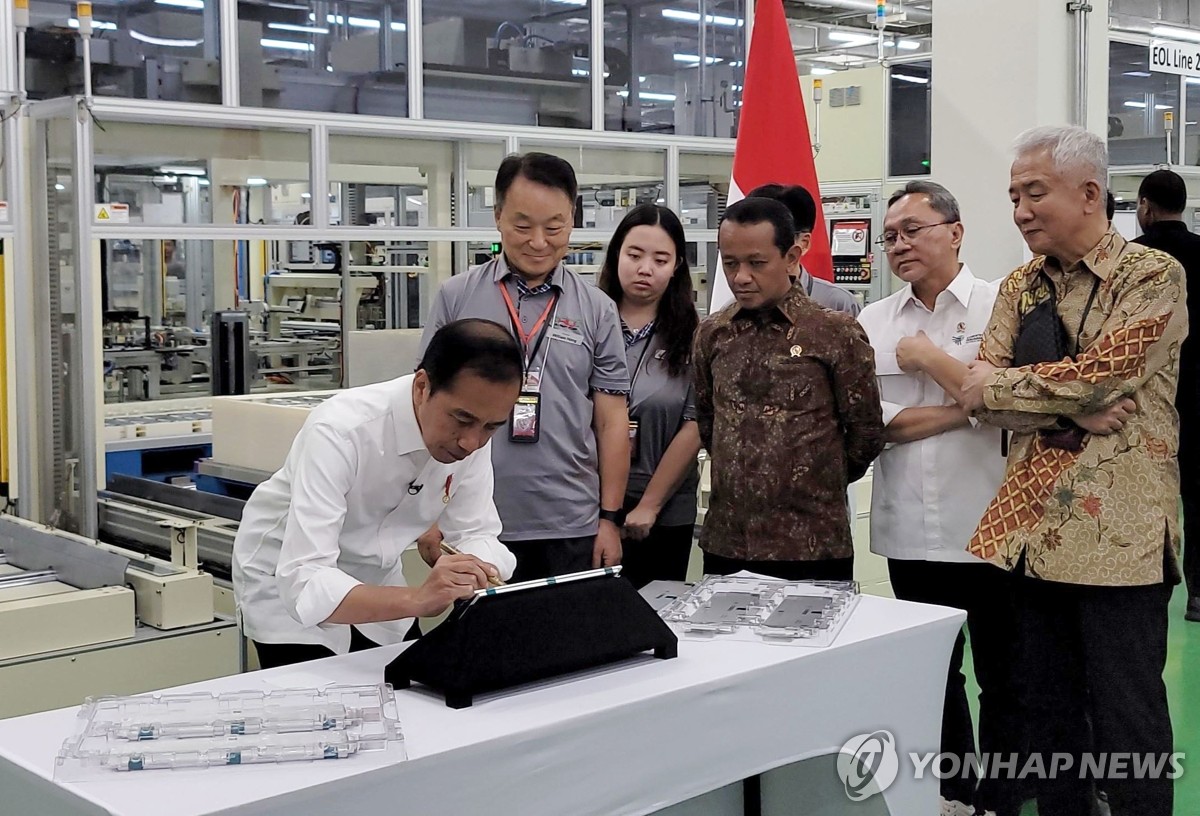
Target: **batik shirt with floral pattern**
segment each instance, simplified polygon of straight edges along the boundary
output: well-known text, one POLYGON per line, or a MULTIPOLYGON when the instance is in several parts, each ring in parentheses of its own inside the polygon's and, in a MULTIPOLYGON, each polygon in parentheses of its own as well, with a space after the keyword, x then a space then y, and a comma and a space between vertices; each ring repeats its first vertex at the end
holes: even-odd
POLYGON ((1111 230, 1080 262, 1065 270, 1053 259, 1039 257, 1012 273, 1003 283, 980 349, 980 359, 1001 368, 984 387, 985 408, 977 418, 1014 431, 1004 484, 984 515, 969 547, 973 553, 1012 570, 1025 553, 1027 575, 1053 581, 1096 586, 1130 586, 1156 584, 1177 571, 1179 474, 1176 460, 1179 419, 1174 406, 1181 344, 1188 331, 1183 269, 1171 256, 1133 244, 1111 230), (1048 277, 1057 295, 1057 309, 1073 348, 1077 338, 1081 351, 1075 359, 1010 368, 1021 317, 1049 294, 1048 277), (1038 430, 1056 425, 1061 417, 1088 415, 1110 406, 1125 396, 1134 399, 1138 409, 1119 432, 1108 435, 1086 435, 1079 453, 1048 446, 1038 430), (1097 278, 1101 282, 1081 332, 1080 323, 1097 278))

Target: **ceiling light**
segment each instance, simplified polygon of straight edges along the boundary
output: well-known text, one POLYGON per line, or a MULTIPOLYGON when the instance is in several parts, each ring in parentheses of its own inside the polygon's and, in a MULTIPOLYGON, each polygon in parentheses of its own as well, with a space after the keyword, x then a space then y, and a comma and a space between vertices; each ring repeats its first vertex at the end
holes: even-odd
MULTIPOLYGON (((694 23, 700 21, 700 13, 668 8, 661 11, 662 17, 670 19, 694 23)), ((744 25, 744 21, 738 18, 715 15, 705 15, 705 23, 712 25, 731 27, 740 27, 744 25)))
MULTIPOLYGON (((363 28, 378 29, 381 27, 380 21, 367 18, 355 17, 346 17, 339 15, 328 14, 325 18, 329 24, 346 25, 363 28)), ((406 31, 406 25, 402 22, 393 22, 389 25, 393 31, 402 32, 406 31)), ((316 17, 312 12, 308 15, 310 21, 315 21, 316 17)))
POLYGON ((897 73, 893 72, 891 75, 893 79, 896 79, 916 84, 927 85, 930 81, 928 78, 905 74, 897 73))
POLYGON ((817 76, 830 75, 837 73, 835 69, 820 67, 811 67, 810 73, 817 76))
POLYGON ((1200 42, 1200 31, 1166 26, 1154 26, 1151 30, 1152 36, 1187 40, 1195 42, 1200 42))
POLYGON ((1155 110, 1171 110, 1173 106, 1167 105, 1163 105, 1155 105, 1155 110))
POLYGON ((64 185, 60 183, 56 183, 55 186, 55 190, 58 191, 63 191, 66 189, 64 185))
POLYGON ((1138 101, 1131 101, 1133 100, 1124 102, 1125 107, 1142 109, 1146 108, 1146 103, 1138 101))
MULTIPOLYGON (((677 62, 693 64, 698 65, 701 60, 699 55, 675 53, 672 58, 677 62)), ((723 61, 719 58, 713 57, 707 57, 704 64, 714 64, 723 61)))
POLYGON ((156 4, 193 10, 203 10, 205 5, 203 0, 155 0, 156 4))
MULTIPOLYGON (((658 101, 673 102, 677 100, 676 94, 651 92, 641 92, 638 94, 639 100, 646 101, 658 101)), ((626 98, 629 96, 629 92, 623 90, 618 92, 619 96, 626 98)))
POLYGON ((1151 72, 1143 71, 1130 71, 1125 73, 1124 71, 1123 76, 1132 77, 1138 77, 1147 78, 1152 76, 1151 72))
MULTIPOLYGON (((92 26, 98 30, 117 30, 118 26, 114 23, 101 21, 97 20, 93 20, 92 26)), ((75 29, 79 29, 79 21, 75 18, 68 18, 68 27, 75 29)))
POLYGON ((207 175, 207 171, 203 168, 188 166, 163 166, 158 169, 160 173, 168 175, 203 176, 207 175))
POLYGON ((210 186, 210 180, 206 178, 200 178, 197 183, 201 186, 210 186))
POLYGON ((857 56, 833 54, 834 55, 815 56, 810 58, 811 60, 848 66, 852 65, 859 66, 865 62, 865 58, 857 56))
POLYGON ((260 40, 261 47, 286 50, 301 51, 311 52, 315 50, 313 44, 287 40, 265 38, 260 40))
POLYGON ((130 36, 134 39, 148 44, 166 47, 195 47, 200 45, 204 42, 203 39, 196 39, 192 40, 184 39, 169 39, 150 36, 131 29, 130 36))
POLYGON ((876 38, 868 34, 853 33, 838 31, 833 31, 828 34, 828 39, 834 42, 844 43, 849 47, 856 47, 870 44, 876 41, 876 38))
POLYGON ((269 183, 266 179, 257 177, 251 177, 246 180, 246 185, 253 187, 265 186, 269 183))
POLYGON ((918 50, 923 46, 918 40, 903 39, 898 41, 897 45, 899 49, 913 51, 918 50))
POLYGON ((328 34, 330 29, 322 27, 298 25, 272 22, 268 24, 268 28, 283 31, 303 33, 328 34))

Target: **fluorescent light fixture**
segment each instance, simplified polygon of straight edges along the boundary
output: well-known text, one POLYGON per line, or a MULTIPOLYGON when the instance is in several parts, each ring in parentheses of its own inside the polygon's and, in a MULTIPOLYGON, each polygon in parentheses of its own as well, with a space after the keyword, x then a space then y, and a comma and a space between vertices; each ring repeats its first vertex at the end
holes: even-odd
POLYGON ((873 42, 877 39, 868 34, 857 33, 838 31, 831 31, 828 36, 829 40, 836 42, 843 43, 851 47, 866 45, 873 42))
MULTIPOLYGON (((695 23, 700 21, 700 13, 668 8, 661 11, 662 17, 675 20, 695 23)), ((744 25, 744 21, 738 18, 715 15, 705 15, 705 22, 710 25, 730 27, 740 27, 744 25)))
POLYGON ((1155 110, 1171 110, 1173 106, 1167 105, 1155 105, 1155 110))
POLYGON ((131 29, 129 33, 131 37, 138 41, 153 45, 165 47, 195 47, 203 44, 203 39, 169 39, 150 36, 131 29))
MULTIPOLYGON (((326 17, 328 24, 347 25, 354 27, 374 29, 379 29, 381 25, 380 21, 367 18, 355 17, 345 17, 341 15, 328 14, 326 17)), ((390 25, 392 31, 402 32, 406 31, 406 25, 402 22, 392 22, 390 25)), ((309 16, 310 21, 317 19, 314 13, 310 13, 309 16)))
POLYGON ((920 77, 912 75, 893 72, 891 76, 896 79, 916 84, 926 85, 929 84, 929 79, 924 77, 920 77))
POLYGON ((1200 77, 1186 77, 1186 83, 1190 85, 1200 85, 1200 77))
POLYGON ((66 189, 64 185, 60 183, 56 183, 55 186, 55 190, 58 191, 63 191, 66 189))
POLYGON ((268 183, 267 179, 256 177, 251 177, 246 180, 246 184, 249 186, 254 187, 266 186, 268 183))
POLYGON ((1154 26, 1151 30, 1152 36, 1186 40, 1196 42, 1200 42, 1200 31, 1195 30, 1178 28, 1167 26, 1154 26))
POLYGON ((830 75, 837 73, 838 72, 834 69, 819 67, 814 67, 810 69, 810 74, 819 76, 830 75))
MULTIPOLYGON (((114 23, 101 21, 97 20, 93 20, 93 28, 97 30, 117 30, 118 26, 114 23)), ((68 27, 75 29, 79 29, 79 21, 75 18, 68 18, 68 27)))
POLYGON ((207 171, 203 168, 188 166, 160 166, 159 172, 166 175, 203 176, 207 175, 207 171))
POLYGON ((809 60, 849 66, 861 66, 865 61, 864 57, 841 54, 817 56, 809 58, 809 60))
POLYGON ((301 199, 308 200, 306 199, 311 199, 311 194, 307 192, 304 192, 300 194, 301 199))
POLYGON ((565 5, 580 6, 586 6, 588 1, 589 0, 551 0, 549 1, 565 5))
MULTIPOLYGON (((677 62, 699 65, 701 59, 698 55, 675 53, 672 58, 677 62)), ((721 62, 721 58, 711 57, 707 57, 704 64, 715 64, 721 62)))
POLYGON ((329 33, 329 29, 324 27, 297 25, 286 23, 280 23, 272 22, 268 24, 268 28, 275 30, 303 33, 325 34, 329 33))
POLYGON ((1123 73, 1123 76, 1132 77, 1138 77, 1147 78, 1152 76, 1151 72, 1143 71, 1129 71, 1123 73))
POLYGON ((922 46, 919 41, 908 39, 903 39, 898 41, 897 46, 899 49, 912 51, 919 50, 922 46))
POLYGON ((201 186, 210 186, 211 183, 209 179, 205 178, 200 178, 197 183, 201 186))
POLYGON ((1123 102, 1125 107, 1133 108, 1146 109, 1146 103, 1139 101, 1133 101, 1131 100, 1123 102))
POLYGON ((155 0, 156 4, 167 6, 192 10, 203 10, 205 5, 204 0, 155 0))
MULTIPOLYGON (((675 94, 654 92, 646 92, 644 91, 639 93, 639 100, 646 101, 655 101, 674 102, 677 98, 675 94)), ((618 95, 626 99, 630 95, 627 90, 618 91, 618 95)))
POLYGON ((289 40, 285 40, 266 38, 260 40, 261 47, 287 50, 311 52, 314 51, 314 47, 311 43, 306 43, 289 40))

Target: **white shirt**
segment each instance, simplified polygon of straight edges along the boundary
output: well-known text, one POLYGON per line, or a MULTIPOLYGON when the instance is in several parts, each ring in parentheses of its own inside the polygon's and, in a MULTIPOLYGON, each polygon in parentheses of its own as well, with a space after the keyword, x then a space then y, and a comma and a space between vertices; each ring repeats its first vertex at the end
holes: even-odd
MULTIPOLYGON (((889 558, 951 562, 980 562, 965 550, 986 508, 998 491, 1006 471, 999 428, 974 424, 914 442, 889 444, 873 467, 871 526, 871 551, 889 558)), ((905 374, 897 365, 895 350, 899 340, 923 330, 936 345, 956 359, 968 363, 976 358, 1000 285, 975 278, 965 264, 948 288, 939 295, 932 312, 914 295, 911 285, 865 308, 858 317, 874 349, 884 422, 889 425, 905 408, 949 405, 954 402, 928 374, 905 374)))
MULTIPOLYGON (((323 623, 358 584, 405 586, 400 554, 436 521, 448 543, 497 566, 503 578, 510 577, 517 561, 499 539, 501 523, 494 505, 490 443, 458 463, 442 464, 433 459, 425 447, 412 406, 413 374, 390 381, 346 390, 313 409, 296 438, 282 468, 257 488, 246 505, 233 548, 233 580, 238 610, 246 637, 260 642, 322 644, 340 654, 349 651, 350 626, 323 623)), ((368 638, 382 645, 401 642, 413 620, 356 625, 368 638)))

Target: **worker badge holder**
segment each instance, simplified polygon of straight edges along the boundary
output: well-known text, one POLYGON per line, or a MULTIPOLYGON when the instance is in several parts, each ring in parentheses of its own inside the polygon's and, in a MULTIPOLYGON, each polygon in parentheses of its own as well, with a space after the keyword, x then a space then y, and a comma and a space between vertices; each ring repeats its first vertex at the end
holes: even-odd
POLYGON ((658 611, 675 632, 689 639, 726 639, 823 648, 832 644, 857 605, 860 595, 856 582, 818 581, 788 582, 769 578, 710 576, 658 611))
POLYGON ((620 580, 617 566, 479 590, 471 599, 459 603, 446 621, 407 647, 385 670, 385 680, 399 690, 416 681, 442 693, 449 708, 471 707, 476 696, 624 660, 650 650, 660 660, 677 657, 678 639, 627 580, 620 580))
POLYGON ((510 441, 517 443, 536 443, 540 436, 540 396, 539 392, 522 391, 513 409, 510 424, 510 441))
POLYGON ((78 714, 74 735, 65 741, 55 763, 54 780, 72 782, 111 778, 123 774, 154 770, 216 767, 351 758, 362 751, 388 751, 395 762, 407 759, 392 688, 382 685, 332 685, 322 688, 238 692, 161 694, 121 697, 88 697, 78 714))

